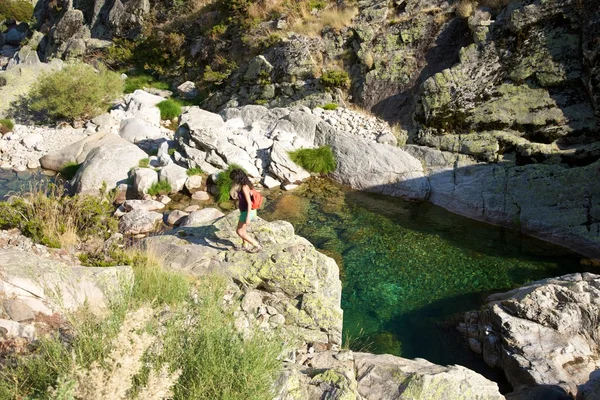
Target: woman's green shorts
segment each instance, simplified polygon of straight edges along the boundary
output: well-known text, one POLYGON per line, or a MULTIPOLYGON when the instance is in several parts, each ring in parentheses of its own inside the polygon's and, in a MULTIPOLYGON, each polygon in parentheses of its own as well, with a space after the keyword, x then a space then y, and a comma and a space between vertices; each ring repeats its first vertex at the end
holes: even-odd
MULTIPOLYGON (((245 223, 248 215, 248 211, 242 211, 239 218, 239 222, 245 223)), ((250 220, 254 220, 257 216, 257 210, 251 210, 250 213, 250 220)))

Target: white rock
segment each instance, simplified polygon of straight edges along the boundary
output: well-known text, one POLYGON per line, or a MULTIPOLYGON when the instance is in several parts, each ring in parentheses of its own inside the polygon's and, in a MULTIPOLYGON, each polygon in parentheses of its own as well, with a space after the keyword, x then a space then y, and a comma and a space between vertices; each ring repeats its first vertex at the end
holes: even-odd
POLYGON ((283 186, 283 189, 287 191, 291 191, 296 189, 300 186, 296 184, 287 184, 283 186))
POLYGON ((158 183, 158 176, 157 172, 152 169, 148 168, 135 168, 133 173, 134 181, 134 187, 138 195, 142 196, 147 193, 150 188, 154 184, 158 183))
POLYGON ((22 140, 23 145, 29 149, 31 149, 39 143, 44 139, 42 135, 37 133, 33 133, 24 137, 22 140))
POLYGON ((188 177, 185 184, 186 189, 191 193, 194 193, 200 190, 201 190, 203 181, 201 175, 194 175, 188 177))
POLYGON ((171 188, 171 193, 176 193, 182 190, 188 178, 186 169, 175 164, 171 163, 160 170, 159 175, 159 181, 166 181, 170 184, 171 188))
POLYGON ((120 125, 119 135, 123 138, 133 143, 137 143, 148 140, 155 140, 164 137, 162 131, 157 127, 140 118, 134 117, 122 121, 120 125))
POLYGON ((281 182, 269 175, 266 175, 264 178, 262 183, 264 187, 270 189, 281 186, 281 182))
POLYGON ((35 340, 36 336, 35 326, 28 324, 22 324, 18 322, 5 319, 0 319, 0 328, 3 328, 7 330, 6 336, 9 338, 14 338, 21 337, 30 340, 30 341, 35 340))
POLYGON ((155 211, 163 209, 165 206, 164 204, 158 201, 150 200, 128 200, 122 205, 126 211, 138 210, 149 211, 155 211))
POLYGON ((206 201, 210 199, 210 195, 207 192, 203 191, 198 191, 192 194, 192 199, 200 201, 206 201))

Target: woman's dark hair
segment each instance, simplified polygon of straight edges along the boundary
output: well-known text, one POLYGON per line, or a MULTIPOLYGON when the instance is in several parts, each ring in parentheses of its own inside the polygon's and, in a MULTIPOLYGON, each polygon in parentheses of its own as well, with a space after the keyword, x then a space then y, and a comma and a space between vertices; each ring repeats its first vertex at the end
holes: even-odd
POLYGON ((247 185, 248 185, 252 190, 253 186, 250 180, 247 175, 243 170, 239 169, 234 169, 230 172, 229 176, 231 179, 233 183, 240 185, 240 186, 247 185))

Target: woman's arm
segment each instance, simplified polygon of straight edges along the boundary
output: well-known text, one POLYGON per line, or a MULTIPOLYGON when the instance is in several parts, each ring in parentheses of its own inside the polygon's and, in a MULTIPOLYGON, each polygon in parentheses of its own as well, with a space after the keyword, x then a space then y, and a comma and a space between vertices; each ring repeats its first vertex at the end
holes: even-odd
POLYGON ((248 185, 244 185, 242 186, 242 190, 244 197, 245 197, 248 209, 247 210, 247 214, 246 223, 250 223, 250 213, 252 209, 252 205, 250 189, 248 185))

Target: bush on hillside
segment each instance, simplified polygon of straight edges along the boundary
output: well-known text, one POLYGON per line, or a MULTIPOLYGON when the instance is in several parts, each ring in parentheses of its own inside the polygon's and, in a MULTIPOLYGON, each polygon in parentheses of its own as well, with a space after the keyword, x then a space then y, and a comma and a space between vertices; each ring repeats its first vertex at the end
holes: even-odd
POLYGON ((332 71, 327 71, 322 75, 320 79, 321 83, 324 87, 328 89, 339 88, 348 88, 350 84, 350 79, 348 74, 344 71, 330 70, 332 71))
POLYGON ((34 8, 31 2, 24 0, 2 0, 0 3, 0 21, 7 19, 13 19, 20 22, 26 22, 30 21, 33 15, 34 8))
POLYGON ((171 99, 167 99, 157 104, 158 109, 159 108, 162 120, 171 120, 180 116, 182 112, 182 108, 180 103, 176 101, 171 99))
POLYGON ((289 153, 291 160, 305 169, 310 172, 319 173, 329 173, 334 171, 337 165, 332 151, 329 146, 322 146, 315 149, 300 149, 289 153))
POLYGON ((119 74, 103 69, 97 71, 91 66, 81 63, 69 65, 60 71, 42 75, 34 85, 29 94, 30 102, 30 108, 34 111, 43 112, 52 118, 59 119, 63 118, 72 120, 84 118, 91 118, 104 112, 114 99, 122 94, 123 84, 119 74))

